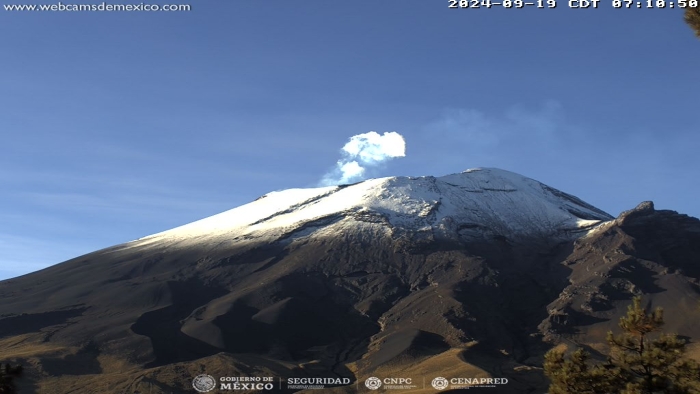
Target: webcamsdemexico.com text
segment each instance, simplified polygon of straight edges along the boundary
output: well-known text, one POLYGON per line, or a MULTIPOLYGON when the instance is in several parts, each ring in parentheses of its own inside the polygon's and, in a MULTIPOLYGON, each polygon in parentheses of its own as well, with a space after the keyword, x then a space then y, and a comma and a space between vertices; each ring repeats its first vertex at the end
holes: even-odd
POLYGON ((132 4, 111 4, 104 2, 96 4, 68 4, 61 2, 53 4, 6 4, 2 6, 5 11, 28 11, 81 12, 174 12, 191 11, 191 5, 187 4, 150 4, 146 3, 132 4))

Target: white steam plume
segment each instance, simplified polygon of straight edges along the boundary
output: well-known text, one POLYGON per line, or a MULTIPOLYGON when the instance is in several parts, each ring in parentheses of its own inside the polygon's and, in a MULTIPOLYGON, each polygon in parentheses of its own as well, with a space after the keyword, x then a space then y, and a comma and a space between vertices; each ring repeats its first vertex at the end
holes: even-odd
POLYGON ((382 136, 374 131, 353 136, 343 147, 341 151, 343 157, 338 161, 335 168, 324 176, 320 183, 325 186, 349 183, 354 181, 361 180, 368 168, 375 167, 388 160, 393 158, 405 156, 405 141, 402 135, 396 132, 385 132, 382 136))

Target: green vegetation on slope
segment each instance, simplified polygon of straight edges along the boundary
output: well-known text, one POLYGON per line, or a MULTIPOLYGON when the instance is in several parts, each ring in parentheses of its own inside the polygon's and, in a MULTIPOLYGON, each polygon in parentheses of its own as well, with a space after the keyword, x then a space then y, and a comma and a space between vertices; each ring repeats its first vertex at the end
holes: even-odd
POLYGON ((578 349, 567 358, 561 350, 551 349, 545 356, 544 371, 551 382, 549 394, 607 394, 611 393, 630 394, 700 394, 700 365, 695 361, 684 356, 685 341, 675 335, 659 332, 663 323, 663 312, 660 307, 650 312, 641 307, 641 297, 635 297, 630 305, 626 316, 621 318, 619 323, 622 333, 618 335, 608 332, 607 341, 610 347, 610 352, 605 363, 594 363, 590 361, 590 354, 582 349, 578 349))

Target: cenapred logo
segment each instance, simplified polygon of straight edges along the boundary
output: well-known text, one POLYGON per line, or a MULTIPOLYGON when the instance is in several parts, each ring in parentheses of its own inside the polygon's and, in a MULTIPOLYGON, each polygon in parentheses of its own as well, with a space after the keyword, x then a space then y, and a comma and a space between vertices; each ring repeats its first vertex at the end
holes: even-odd
POLYGON ((215 388, 217 383, 215 378, 213 376, 206 374, 200 374, 193 379, 192 384, 193 388, 198 392, 202 393, 211 391, 215 388))
POLYGON ((381 380, 379 378, 375 377, 369 377, 365 382, 365 386, 371 390, 376 390, 380 388, 382 384, 381 380))
POLYGON ((442 377, 436 377, 431 381, 431 385, 436 389, 438 390, 442 390, 446 389, 449 385, 449 381, 446 378, 442 377))
POLYGON ((432 380, 431 385, 438 390, 443 390, 447 388, 454 389, 485 388, 494 388, 499 386, 508 384, 508 378, 493 378, 489 377, 473 378, 472 377, 466 378, 460 377, 447 379, 443 377, 437 377, 432 380))

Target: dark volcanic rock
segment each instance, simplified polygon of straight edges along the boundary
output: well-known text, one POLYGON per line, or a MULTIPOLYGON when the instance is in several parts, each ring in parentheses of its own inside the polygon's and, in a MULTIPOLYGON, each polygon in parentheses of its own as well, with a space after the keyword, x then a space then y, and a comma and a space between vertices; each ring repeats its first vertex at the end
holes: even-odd
POLYGON ((700 340, 700 310, 698 302, 700 298, 700 220, 668 210, 656 211, 652 202, 644 202, 632 210, 623 212, 617 219, 603 225, 588 236, 578 239, 571 254, 562 263, 572 270, 569 276, 570 285, 565 288, 556 300, 547 307, 550 315, 540 326, 543 333, 552 340, 564 336, 582 343, 603 343, 606 330, 616 330, 619 317, 625 313, 626 307, 634 296, 643 295, 648 305, 661 306, 665 311, 665 330, 700 340), (583 323, 574 316, 583 314, 588 317, 583 323), (566 329, 561 328, 562 321, 566 329))

